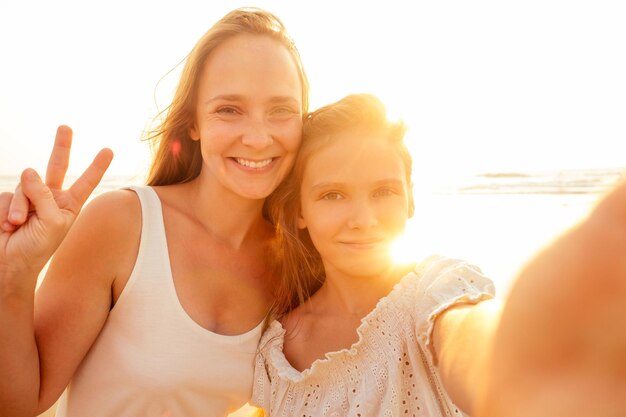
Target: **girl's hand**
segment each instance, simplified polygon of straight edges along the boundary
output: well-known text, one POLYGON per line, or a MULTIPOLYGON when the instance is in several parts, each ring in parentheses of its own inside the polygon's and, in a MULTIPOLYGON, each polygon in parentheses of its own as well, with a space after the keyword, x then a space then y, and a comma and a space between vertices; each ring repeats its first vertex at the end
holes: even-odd
POLYGON ((626 302, 626 181, 602 199, 588 218, 545 249, 521 272, 506 302, 495 340, 481 416, 626 416, 626 302))
POLYGON ((37 275, 41 270, 60 244, 89 196, 101 180, 113 157, 111 150, 105 148, 99 152, 92 163, 68 190, 61 189, 68 168, 72 137, 72 130, 66 126, 60 126, 57 131, 55 142, 48 164, 45 185, 35 170, 27 169, 22 174, 20 183, 14 193, 4 193, 0 195, 0 275, 6 276, 28 274, 37 275))

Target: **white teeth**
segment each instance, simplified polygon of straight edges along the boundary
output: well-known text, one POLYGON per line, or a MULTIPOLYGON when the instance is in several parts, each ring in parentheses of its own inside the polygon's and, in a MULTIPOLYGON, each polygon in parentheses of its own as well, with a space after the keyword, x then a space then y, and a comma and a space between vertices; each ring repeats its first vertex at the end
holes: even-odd
POLYGON ((264 168, 272 162, 272 158, 260 161, 254 161, 248 160, 241 158, 236 158, 236 160, 240 165, 256 169, 264 168))

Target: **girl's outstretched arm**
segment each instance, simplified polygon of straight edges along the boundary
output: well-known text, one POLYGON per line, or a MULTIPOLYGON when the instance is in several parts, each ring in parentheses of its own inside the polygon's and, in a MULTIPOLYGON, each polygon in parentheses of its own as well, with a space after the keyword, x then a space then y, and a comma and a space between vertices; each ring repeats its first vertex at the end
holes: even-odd
POLYGON ((497 328, 502 302, 498 299, 492 299, 473 304, 462 304, 449 309, 443 313, 437 318, 433 332, 433 344, 437 361, 437 366, 446 390, 452 401, 465 413, 472 416, 476 416, 477 400, 481 394, 481 387, 483 386, 494 335, 497 328))
POLYGON ((71 129, 62 125, 58 130, 44 183, 34 170, 25 170, 21 177, 21 182, 15 193, 3 193, 0 197, 0 376, 0 415, 7 416, 34 415, 38 403, 40 368, 34 328, 34 292, 38 275, 63 239, 83 205, 104 174, 112 158, 111 150, 102 150, 82 176, 67 190, 61 190, 68 164, 71 141, 71 129))
POLYGON ((541 252, 523 269, 511 291, 503 310, 500 325, 495 335, 486 388, 481 403, 479 416, 489 417, 504 416, 626 416, 626 275, 626 180, 612 190, 596 207, 587 218, 541 252))
POLYGON ((507 298, 501 304, 496 300, 451 309, 438 317, 434 330, 434 349, 444 384, 453 401, 467 413, 476 417, 621 416, 626 416, 626 320, 626 181, 603 198, 588 217, 545 248, 520 272, 507 298))

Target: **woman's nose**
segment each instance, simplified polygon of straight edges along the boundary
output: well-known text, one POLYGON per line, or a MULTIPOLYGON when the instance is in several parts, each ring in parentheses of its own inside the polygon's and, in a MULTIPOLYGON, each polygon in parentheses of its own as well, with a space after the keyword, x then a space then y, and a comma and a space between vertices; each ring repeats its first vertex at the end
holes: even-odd
POLYGON ((247 146, 257 149, 263 149, 271 145, 273 142, 272 136, 267 122, 259 119, 250 119, 246 127, 242 137, 242 143, 247 146))

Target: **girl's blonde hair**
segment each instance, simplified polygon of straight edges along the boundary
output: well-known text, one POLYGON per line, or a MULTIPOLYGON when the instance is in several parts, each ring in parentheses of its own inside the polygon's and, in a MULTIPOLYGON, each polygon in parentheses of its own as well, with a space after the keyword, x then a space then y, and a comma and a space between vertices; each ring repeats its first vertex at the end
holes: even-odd
POLYGON ((147 184, 153 186, 188 182, 199 175, 202 164, 202 157, 200 151, 200 142, 191 140, 189 132, 195 122, 195 110, 199 80, 206 60, 215 49, 225 41, 239 34, 250 34, 270 37, 286 47, 295 62, 299 74, 302 87, 302 114, 306 114, 308 107, 309 84, 298 51, 280 19, 271 13, 257 8, 244 8, 234 10, 226 15, 210 28, 198 42, 188 56, 172 102, 159 116, 165 116, 159 126, 148 133, 147 138, 157 149, 149 173, 147 184))
MULTIPOLYGON (((375 136, 384 140, 397 149, 405 168, 407 184, 411 185, 412 158, 403 140, 406 129, 403 123, 388 120, 385 108, 380 100, 369 94, 350 95, 335 103, 323 107, 307 115, 304 122, 301 146, 290 175, 266 201, 267 213, 275 226, 277 234, 274 250, 278 278, 274 305, 270 319, 278 318, 303 302, 321 286, 325 278, 324 267, 320 256, 313 244, 307 230, 298 228, 298 220, 300 213, 300 190, 306 166, 310 156, 325 145, 339 139, 343 133, 369 133, 363 138, 375 136)), ((411 205, 409 215, 413 215, 412 199, 409 200, 411 205)))

